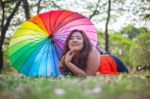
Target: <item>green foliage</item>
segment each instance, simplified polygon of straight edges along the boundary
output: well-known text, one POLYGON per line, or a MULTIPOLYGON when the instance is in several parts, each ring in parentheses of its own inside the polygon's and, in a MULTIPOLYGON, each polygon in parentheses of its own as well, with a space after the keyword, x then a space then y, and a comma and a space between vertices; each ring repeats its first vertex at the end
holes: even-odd
POLYGON ((118 46, 124 49, 128 49, 130 47, 135 43, 131 42, 133 41, 125 37, 118 33, 113 33, 111 34, 110 35, 110 44, 114 46, 114 47, 118 46), (111 41, 115 40, 114 41, 114 42, 111 41))
POLYGON ((130 24, 126 26, 127 27, 122 28, 121 32, 120 30, 121 34, 122 34, 126 36, 131 39, 133 39, 137 37, 139 35, 147 32, 148 31, 145 27, 137 28, 134 26, 130 24))
POLYGON ((132 48, 130 52, 131 54, 131 59, 130 57, 131 61, 130 59, 131 62, 133 66, 150 66, 150 60, 149 62, 150 56, 150 31, 149 33, 141 35, 137 38, 135 42, 136 42, 136 46, 132 47, 132 48))
POLYGON ((150 20, 150 14, 146 14, 144 17, 145 20, 150 20))
MULTIPOLYGON (((129 60, 130 55, 129 52, 130 48, 134 46, 135 44, 132 40, 128 38, 123 36, 122 34, 118 33, 111 33, 110 31, 109 36, 109 49, 110 53, 120 58, 121 58, 121 59, 126 65, 130 65, 131 64, 129 60)), ((102 45, 102 48, 104 48, 104 35, 103 33, 99 33, 98 36, 99 41, 102 45)))
POLYGON ((105 45, 105 42, 104 33, 100 32, 98 32, 98 40, 100 43, 102 47, 103 49, 105 45))
POLYGON ((110 40, 109 38, 110 44, 109 42, 110 46, 110 50, 112 54, 119 57, 120 59, 121 57, 121 59, 126 65, 130 65, 129 59, 130 55, 129 53, 128 53, 131 47, 134 46, 134 42, 131 40, 127 38, 122 36, 121 34, 117 33, 111 33, 110 36, 110 40))
POLYGON ((149 84, 150 79, 146 77, 148 76, 133 74, 135 75, 122 74, 115 76, 99 76, 82 78, 70 77, 50 78, 31 78, 23 76, 18 75, 18 76, 5 75, 1 75, 0 80, 0 98, 3 99, 34 99, 32 98, 39 99, 109 99, 111 96, 111 99, 137 99, 134 97, 138 97, 138 99, 148 99, 148 97, 150 97, 149 91, 150 93, 150 82, 149 84))
MULTIPOLYGON (((149 62, 150 56, 150 42, 149 44, 150 37, 150 33, 147 28, 143 27, 137 28, 132 25, 128 25, 128 26, 123 28, 120 33, 113 33, 109 32, 109 49, 112 54, 119 57, 125 64, 131 66, 129 67, 145 66, 149 66, 150 64, 150 60, 149 62), (126 32, 126 36, 125 34, 126 32)), ((102 44, 104 45, 104 35, 103 33, 99 33, 99 38, 100 44, 102 41, 102 44)))

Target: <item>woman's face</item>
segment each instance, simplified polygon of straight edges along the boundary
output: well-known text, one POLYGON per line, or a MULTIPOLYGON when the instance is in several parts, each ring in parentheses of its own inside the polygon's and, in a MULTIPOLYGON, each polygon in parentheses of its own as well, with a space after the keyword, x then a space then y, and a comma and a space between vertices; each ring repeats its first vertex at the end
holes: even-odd
POLYGON ((74 32, 71 37, 68 44, 69 44, 69 49, 75 50, 76 51, 80 51, 83 47, 83 38, 80 32, 74 32))

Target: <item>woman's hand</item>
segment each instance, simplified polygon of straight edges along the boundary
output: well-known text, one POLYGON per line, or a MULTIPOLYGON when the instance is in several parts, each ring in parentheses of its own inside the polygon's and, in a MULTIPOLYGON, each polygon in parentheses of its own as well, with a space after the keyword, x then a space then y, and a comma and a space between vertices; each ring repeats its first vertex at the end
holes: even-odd
POLYGON ((63 62, 62 61, 58 61, 58 65, 60 69, 63 68, 64 68, 63 62))
POLYGON ((64 64, 65 60, 65 56, 63 56, 59 62, 58 60, 58 65, 59 69, 64 69, 65 68, 64 64))
POLYGON ((75 54, 74 50, 71 50, 67 52, 65 56, 65 65, 68 66, 69 62, 70 64, 73 57, 75 54))

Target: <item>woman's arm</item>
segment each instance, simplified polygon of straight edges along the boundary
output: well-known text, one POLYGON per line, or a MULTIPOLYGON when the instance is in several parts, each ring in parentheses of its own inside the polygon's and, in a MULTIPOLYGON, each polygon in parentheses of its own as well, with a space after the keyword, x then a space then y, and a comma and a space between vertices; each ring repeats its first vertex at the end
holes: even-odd
POLYGON ((100 54, 97 49, 93 48, 89 55, 88 59, 87 66, 86 70, 85 70, 88 75, 96 75, 97 72, 99 68, 100 64, 100 54))
POLYGON ((86 72, 83 70, 79 68, 74 64, 70 62, 67 62, 69 63, 65 65, 72 71, 74 75, 79 76, 87 76, 86 72))

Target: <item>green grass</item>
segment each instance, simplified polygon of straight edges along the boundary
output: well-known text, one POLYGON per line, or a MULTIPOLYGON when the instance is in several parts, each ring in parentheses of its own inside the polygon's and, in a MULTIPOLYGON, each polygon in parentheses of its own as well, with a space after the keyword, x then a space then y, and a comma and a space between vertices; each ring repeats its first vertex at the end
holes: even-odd
POLYGON ((142 74, 122 74, 118 76, 99 76, 82 78, 67 76, 69 77, 49 78, 31 78, 20 75, 19 76, 5 75, 1 75, 0 78, 0 99, 149 99, 150 95, 150 77, 142 74))

